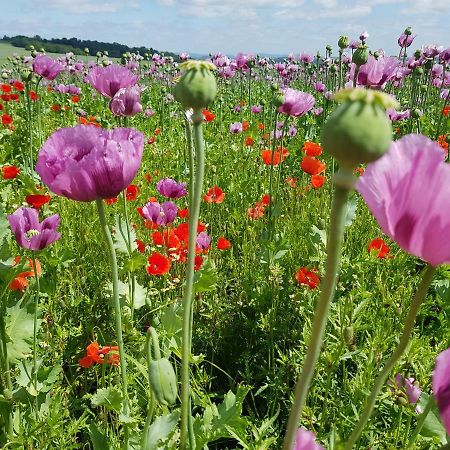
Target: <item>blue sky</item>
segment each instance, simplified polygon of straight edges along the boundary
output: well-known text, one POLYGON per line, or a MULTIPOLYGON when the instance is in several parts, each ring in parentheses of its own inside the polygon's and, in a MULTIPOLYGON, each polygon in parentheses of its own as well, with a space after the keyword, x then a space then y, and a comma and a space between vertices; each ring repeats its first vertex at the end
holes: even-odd
POLYGON ((231 55, 239 51, 245 52, 279 54, 324 51, 325 44, 331 44, 335 50, 338 37, 343 33, 355 39, 363 30, 369 33, 368 45, 375 50, 383 47, 389 54, 398 54, 397 37, 409 25, 417 36, 412 48, 428 44, 439 44, 446 47, 450 46, 450 0, 105 0, 2 0, 2 14, 0 18, 0 33, 10 35, 20 34, 31 35, 38 34, 44 37, 74 37, 135 45, 150 46, 162 51, 202 53, 221 51, 231 55))

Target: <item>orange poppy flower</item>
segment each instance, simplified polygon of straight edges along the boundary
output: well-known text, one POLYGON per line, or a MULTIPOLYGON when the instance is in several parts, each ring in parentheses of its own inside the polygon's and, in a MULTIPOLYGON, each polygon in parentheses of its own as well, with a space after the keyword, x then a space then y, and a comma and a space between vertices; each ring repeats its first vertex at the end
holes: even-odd
POLYGON ((2 167, 2 178, 5 179, 13 179, 17 177, 20 173, 20 169, 17 167, 13 165, 6 165, 2 167))
POLYGON ((390 253, 390 249, 385 243, 382 238, 376 238, 371 241, 368 246, 368 251, 371 253, 375 254, 377 258, 381 258, 382 259, 388 257, 389 253, 390 253))
POLYGON ((117 346, 107 346, 100 348, 98 343, 95 341, 87 346, 86 351, 86 356, 78 360, 81 367, 87 368, 95 364, 95 363, 102 364, 106 361, 107 364, 118 365, 119 363, 119 350, 117 346), (109 354, 112 353, 105 359, 105 355, 109 354))
POLYGON ((313 188, 317 189, 323 186, 326 180, 326 177, 321 175, 312 175, 311 178, 311 184, 313 188))
POLYGON ((208 190, 207 194, 203 195, 203 199, 208 203, 214 203, 219 204, 223 202, 225 197, 225 194, 222 189, 218 186, 213 186, 208 190))
POLYGON ((214 120, 216 116, 211 112, 206 109, 204 109, 203 111, 202 109, 202 113, 206 122, 208 123, 214 120))
POLYGON ((118 201, 118 197, 112 197, 114 198, 104 199, 104 201, 107 205, 111 205, 117 203, 118 201))
POLYGON ((251 136, 250 136, 246 138, 245 142, 245 146, 246 146, 250 147, 254 145, 255 141, 251 136))
POLYGON ((324 163, 317 159, 313 157, 308 156, 304 156, 301 162, 301 169, 305 172, 311 175, 317 175, 325 171, 326 167, 324 163))
POLYGON ((218 241, 217 242, 217 249, 220 250, 226 250, 230 248, 231 246, 231 242, 224 237, 219 237, 218 241))
POLYGON ((31 206, 36 209, 40 209, 40 208, 51 200, 51 196, 49 195, 35 194, 31 195, 27 195, 25 198, 26 202, 31 206))
POLYGON ((308 156, 314 157, 320 155, 324 152, 323 151, 322 147, 318 144, 313 142, 307 141, 306 141, 302 147, 302 151, 308 156))
POLYGON ((306 267, 302 267, 298 269, 295 275, 295 278, 298 283, 302 285, 307 285, 311 289, 317 288, 320 282, 320 278, 317 274, 317 270, 318 269, 314 268, 310 270, 306 267))
POLYGON ((168 273, 170 269, 171 265, 170 259, 158 252, 154 252, 147 260, 148 264, 147 263, 146 269, 147 273, 151 275, 163 275, 168 273))
POLYGON ((261 156, 265 165, 272 165, 276 166, 276 165, 280 164, 280 162, 284 161, 289 154, 286 148, 282 147, 283 148, 278 148, 274 153, 270 150, 265 150, 261 151, 261 156))

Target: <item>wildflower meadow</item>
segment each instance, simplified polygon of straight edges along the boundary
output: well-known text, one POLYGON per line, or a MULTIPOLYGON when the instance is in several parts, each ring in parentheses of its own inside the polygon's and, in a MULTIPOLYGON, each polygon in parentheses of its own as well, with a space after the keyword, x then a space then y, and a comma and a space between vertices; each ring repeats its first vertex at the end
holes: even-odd
POLYGON ((415 50, 413 29, 408 28, 398 36, 396 55, 371 48, 371 36, 364 32, 354 40, 344 35, 316 54, 298 53, 279 59, 239 53, 233 57, 217 52, 205 60, 154 53, 124 53, 122 58, 110 59, 107 53, 50 56, 33 47, 23 56, 11 55, 0 71, 0 449, 188 450, 325 450, 450 449, 450 168, 449 161, 450 47, 430 45, 415 50))

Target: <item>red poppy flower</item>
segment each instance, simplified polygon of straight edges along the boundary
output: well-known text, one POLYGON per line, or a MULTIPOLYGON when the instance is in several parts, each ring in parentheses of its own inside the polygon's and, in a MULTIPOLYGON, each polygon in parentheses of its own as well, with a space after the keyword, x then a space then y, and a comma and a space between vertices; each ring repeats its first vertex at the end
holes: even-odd
POLYGON ((320 279, 316 272, 318 271, 314 267, 311 271, 306 267, 302 267, 298 269, 295 275, 295 278, 298 283, 302 285, 307 285, 311 289, 317 288, 320 282, 320 279))
POLYGON ((376 238, 371 241, 368 246, 368 251, 375 254, 377 258, 385 258, 389 255, 390 251, 390 249, 385 243, 382 238, 376 238))
POLYGON ((450 111, 450 105, 446 105, 443 109, 442 111, 442 115, 446 117, 449 115, 450 111))
POLYGON ((441 146, 448 154, 449 146, 449 145, 446 139, 446 135, 439 135, 437 142, 439 146, 441 146))
POLYGON ((1 83, 0 88, 3 93, 10 93, 11 91, 11 86, 7 84, 2 84, 1 83))
POLYGON ((294 177, 287 177, 286 180, 285 179, 287 185, 294 189, 297 187, 297 179, 294 177))
POLYGON ((152 176, 149 174, 144 174, 144 176, 145 180, 149 183, 151 183, 152 179, 152 176))
POLYGON ((264 194, 261 198, 261 200, 260 201, 263 206, 268 206, 270 203, 270 195, 268 194, 264 194))
POLYGON ((318 144, 313 142, 307 141, 306 141, 302 147, 302 151, 308 156, 314 157, 320 155, 324 152, 323 151, 322 147, 318 144))
POLYGON ((189 216, 189 212, 188 208, 183 208, 185 209, 179 209, 177 213, 177 216, 180 218, 188 218, 189 216))
POLYGON ((224 237, 219 237, 218 241, 217 242, 217 249, 220 250, 226 250, 230 248, 231 246, 231 242, 224 237))
POLYGON ((155 140, 155 137, 154 136, 150 137, 147 141, 147 144, 152 145, 150 144, 154 144, 155 140))
POLYGON ((129 185, 126 189, 126 199, 129 201, 135 201, 140 191, 140 189, 135 185, 129 185))
POLYGON ((19 101, 19 95, 17 93, 13 93, 11 94, 10 95, 10 99, 17 102, 19 101))
POLYGON ((242 123, 242 130, 245 131, 249 128, 249 124, 248 122, 244 120, 242 123))
POLYGON ((52 106, 51 104, 51 110, 55 112, 57 112, 61 110, 61 106, 57 104, 53 104, 52 106))
POLYGON ((326 180, 326 177, 321 175, 312 175, 311 178, 311 184, 313 188, 317 189, 323 186, 326 180))
MULTIPOLYGON (((34 267, 32 259, 28 259, 28 263, 30 270, 23 272, 19 274, 10 282, 9 287, 12 291, 18 291, 23 292, 29 284, 27 278, 30 277, 34 277, 34 267)), ((39 260, 36 260, 36 269, 39 277, 42 273, 41 265, 39 260)), ((14 257, 14 262, 13 266, 17 265, 20 261, 20 256, 14 257)))
POLYGON ((265 129, 265 125, 263 123, 259 123, 258 126, 259 130, 263 130, 265 129))
POLYGON ((80 97, 76 95, 75 95, 71 97, 71 101, 74 103, 78 103, 80 99, 80 97))
POLYGON ((362 176, 364 173, 365 169, 362 167, 358 167, 354 169, 354 171, 355 175, 362 176))
POLYGON ((171 265, 170 259, 158 252, 154 252, 148 259, 148 264, 146 268, 147 273, 151 275, 163 275, 168 273, 170 269, 171 265))
POLYGON ((34 91, 30 91, 29 96, 32 101, 34 101, 38 100, 38 96, 36 92, 34 91))
POLYGON ((261 202, 256 202, 254 207, 249 208, 247 213, 249 218, 253 220, 255 220, 263 217, 265 212, 265 209, 264 204, 263 206, 261 202))
POLYGON ((203 115, 206 122, 208 123, 214 120, 216 116, 211 112, 206 109, 205 108, 202 112, 203 115))
POLYGON ((313 157, 308 156, 304 156, 301 162, 301 169, 305 172, 311 175, 317 175, 325 171, 326 167, 326 165, 319 160, 313 157))
POLYGON ((6 165, 2 167, 2 178, 5 179, 13 179, 17 177, 20 173, 20 169, 17 167, 13 165, 6 165))
POLYGON ((114 198, 104 199, 104 201, 107 205, 111 205, 117 203, 118 201, 118 197, 112 197, 114 198))
POLYGON ((136 247, 138 252, 143 253, 145 252, 146 246, 144 242, 142 240, 136 239, 135 241, 136 247))
POLYGON ((49 195, 35 194, 31 195, 27 195, 25 199, 27 203, 31 206, 36 209, 40 209, 40 208, 51 200, 51 196, 49 195))
POLYGON ((219 204, 223 202, 225 197, 225 194, 219 186, 213 186, 208 190, 207 194, 203 195, 203 199, 208 203, 214 203, 219 204))
POLYGON ((23 92, 24 90, 24 85, 23 83, 19 81, 15 81, 13 84, 13 86, 16 91, 23 92))
POLYGON ((245 146, 246 146, 250 147, 254 145, 255 141, 251 136, 250 136, 246 138, 245 142, 245 146))
POLYGON ((3 106, 0 102, 0 111, 3 110, 3 106))
POLYGON ((12 123, 13 121, 12 117, 6 114, 2 114, 1 118, 2 120, 2 124, 4 125, 8 125, 12 123))
POLYGON ((160 128, 156 128, 154 131, 154 135, 156 136, 160 134, 161 130, 160 128))
POLYGON ((203 263, 203 257, 199 255, 196 255, 195 257, 194 266, 194 270, 197 271, 200 269, 203 263))
POLYGON ((180 224, 179 224, 177 228, 173 231, 180 240, 181 241, 187 243, 188 239, 188 223, 184 222, 180 224))
POLYGON ((283 148, 278 148, 274 153, 270 150, 265 150, 261 151, 261 156, 265 165, 272 165, 276 166, 276 165, 280 164, 280 162, 284 161, 289 154, 286 148, 282 147, 283 148))
POLYGON ((106 360, 106 364, 119 365, 119 356, 118 352, 119 350, 117 346, 107 346, 100 348, 98 343, 95 341, 88 345, 86 349, 86 356, 85 356, 79 360, 80 366, 84 368, 88 368, 96 363, 100 364, 104 364, 105 360, 105 355, 111 353, 106 360))

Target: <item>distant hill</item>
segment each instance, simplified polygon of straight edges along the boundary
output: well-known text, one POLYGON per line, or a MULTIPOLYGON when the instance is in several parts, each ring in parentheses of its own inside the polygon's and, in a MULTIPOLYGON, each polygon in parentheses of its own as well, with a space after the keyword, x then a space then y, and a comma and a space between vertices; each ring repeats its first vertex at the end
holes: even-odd
POLYGON ((120 58, 123 54, 128 52, 135 53, 140 53, 143 57, 146 52, 150 54, 158 53, 173 57, 178 61, 178 55, 170 52, 164 52, 158 51, 152 48, 148 48, 143 46, 139 47, 132 47, 114 42, 114 43, 99 42, 95 40, 81 40, 77 38, 56 38, 48 39, 42 38, 38 35, 31 37, 20 35, 11 37, 5 36, 0 41, 9 43, 15 47, 28 48, 33 45, 37 51, 43 47, 46 52, 61 53, 73 52, 75 54, 82 55, 86 47, 89 51, 89 55, 94 56, 99 52, 107 51, 110 57, 120 58))

